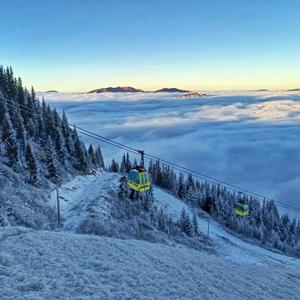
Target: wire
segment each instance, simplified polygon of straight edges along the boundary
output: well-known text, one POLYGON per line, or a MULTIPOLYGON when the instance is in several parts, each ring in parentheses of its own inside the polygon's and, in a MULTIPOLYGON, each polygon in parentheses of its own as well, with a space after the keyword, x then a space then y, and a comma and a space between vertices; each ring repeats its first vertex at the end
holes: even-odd
MULTIPOLYGON (((242 192, 246 195, 251 196, 262 199, 268 200, 272 200, 279 206, 286 209, 291 211, 295 211, 300 213, 300 208, 295 207, 284 203, 280 201, 272 199, 261 194, 226 182, 224 181, 194 170, 187 168, 154 155, 145 152, 145 157, 149 160, 158 160, 178 171, 184 173, 193 175, 195 177, 203 180, 204 179, 208 182, 221 185, 225 188, 238 193, 242 192)), ((134 148, 95 133, 86 129, 80 127, 76 125, 70 125, 69 123, 70 128, 73 126, 79 133, 110 145, 126 151, 136 155, 140 155, 140 150, 134 148)), ((19 109, 34 116, 39 116, 26 106, 7 98, 0 96, 0 99, 10 102, 5 104, 15 109, 17 104, 19 109)), ((44 118, 49 120, 51 118, 44 118)))

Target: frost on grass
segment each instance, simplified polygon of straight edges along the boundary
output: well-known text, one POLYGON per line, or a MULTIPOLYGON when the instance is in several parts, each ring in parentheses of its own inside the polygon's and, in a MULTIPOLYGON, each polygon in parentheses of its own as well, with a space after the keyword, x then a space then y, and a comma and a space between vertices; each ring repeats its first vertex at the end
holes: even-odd
POLYGON ((0 268, 1 298, 9 300, 38 299, 80 299, 84 300, 97 299, 154 299, 158 300, 175 299, 231 299, 246 300, 262 299, 266 300, 283 299, 296 300, 300 299, 299 281, 300 277, 299 268, 266 259, 263 265, 252 265, 226 260, 222 257, 180 246, 173 247, 156 243, 134 240, 123 240, 111 238, 76 234, 65 232, 35 231, 22 235, 14 236, 1 242, 1 251, 16 259, 14 264, 0 268))

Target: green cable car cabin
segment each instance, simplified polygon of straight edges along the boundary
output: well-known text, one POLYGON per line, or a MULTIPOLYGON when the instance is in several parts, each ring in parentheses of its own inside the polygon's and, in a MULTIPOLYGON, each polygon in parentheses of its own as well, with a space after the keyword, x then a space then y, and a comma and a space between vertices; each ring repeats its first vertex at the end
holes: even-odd
POLYGON ((240 203, 236 203, 234 209, 234 211, 235 215, 244 217, 248 215, 249 213, 249 206, 246 204, 240 203))
POLYGON ((138 192, 146 192, 150 190, 151 182, 150 183, 150 178, 148 172, 144 169, 140 167, 135 167, 128 172, 128 184, 131 189, 138 192))

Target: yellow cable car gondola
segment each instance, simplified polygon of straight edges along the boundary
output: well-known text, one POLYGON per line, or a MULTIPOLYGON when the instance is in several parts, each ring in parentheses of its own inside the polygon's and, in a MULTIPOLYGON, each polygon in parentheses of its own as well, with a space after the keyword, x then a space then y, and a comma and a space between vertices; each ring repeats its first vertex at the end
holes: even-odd
POLYGON ((249 213, 249 206, 246 204, 244 204, 240 202, 235 204, 234 211, 235 215, 244 217, 248 215, 249 213))
POLYGON ((148 172, 144 169, 140 167, 135 167, 128 172, 128 184, 130 188, 138 192, 146 192, 150 190, 150 180, 148 172))
POLYGON ((127 181, 128 185, 131 189, 130 199, 134 199, 134 195, 136 191, 138 195, 138 193, 141 192, 147 192, 150 190, 151 184, 150 177, 148 173, 144 168, 144 150, 138 150, 138 151, 141 155, 141 159, 140 166, 138 166, 130 170, 128 173, 127 181))

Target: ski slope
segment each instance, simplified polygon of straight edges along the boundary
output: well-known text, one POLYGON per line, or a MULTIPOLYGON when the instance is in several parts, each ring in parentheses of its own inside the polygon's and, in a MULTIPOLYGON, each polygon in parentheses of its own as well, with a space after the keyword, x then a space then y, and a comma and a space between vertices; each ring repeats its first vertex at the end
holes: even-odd
POLYGON ((75 234, 68 232, 25 231, 23 234, 8 236, 1 241, 0 264, 1 299, 11 300, 26 299, 73 299, 104 299, 173 299, 273 299, 300 299, 300 289, 299 285, 300 275, 299 270, 291 270, 288 265, 273 262, 261 265, 246 265, 235 262, 230 262, 218 256, 181 247, 173 247, 136 240, 121 240, 110 238, 75 234))
MULTIPOLYGON (((78 176, 60 188, 63 228, 59 231, 36 231, 15 227, 0 228, 0 271, 1 299, 32 299, 36 300, 45 299, 123 299, 193 299, 285 299, 300 300, 300 261, 278 254, 242 241, 226 232, 214 222, 210 222, 210 235, 216 246, 216 252, 198 251, 179 245, 171 246, 131 239, 126 240, 88 235, 74 234, 79 222, 86 217, 86 213, 98 213, 104 216, 109 210, 107 198, 118 186, 118 174, 100 173, 88 176, 78 176)), ((154 195, 158 205, 167 206, 169 211, 175 218, 179 216, 183 207, 188 208, 184 203, 158 188, 154 188, 154 195)), ((199 218, 200 229, 206 232, 208 222, 205 218, 199 218)), ((57 202, 53 194, 53 206, 57 202)))

